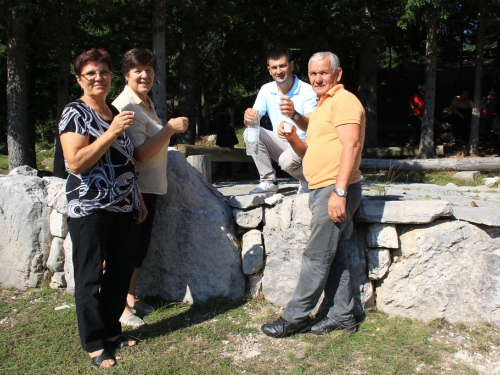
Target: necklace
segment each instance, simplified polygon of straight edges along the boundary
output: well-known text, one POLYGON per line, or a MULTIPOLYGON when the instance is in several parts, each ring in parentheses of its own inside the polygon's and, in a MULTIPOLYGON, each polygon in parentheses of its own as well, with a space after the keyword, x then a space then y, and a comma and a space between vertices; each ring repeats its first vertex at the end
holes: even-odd
POLYGON ((109 107, 105 104, 105 107, 103 107, 94 101, 93 100, 89 100, 87 97, 83 96, 82 95, 81 100, 85 103, 102 117, 106 119, 111 117, 110 115, 110 111, 109 107))

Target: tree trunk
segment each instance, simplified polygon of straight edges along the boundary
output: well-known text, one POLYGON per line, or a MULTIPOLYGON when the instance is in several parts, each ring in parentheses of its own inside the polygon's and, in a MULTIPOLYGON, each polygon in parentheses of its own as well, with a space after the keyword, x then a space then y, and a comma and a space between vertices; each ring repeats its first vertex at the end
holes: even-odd
POLYGON ((204 128, 205 134, 210 134, 211 130, 210 125, 210 118, 211 114, 210 107, 211 103, 210 99, 208 95, 207 96, 205 91, 203 92, 204 114, 204 128))
POLYGON ((9 162, 9 171, 19 166, 26 165, 36 169, 36 157, 34 143, 34 131, 32 136, 28 125, 27 116, 26 64, 25 23, 25 10, 23 6, 15 6, 8 11, 7 30, 7 126, 8 124, 7 138, 9 162))
POLYGON ((166 94, 166 56, 165 45, 166 23, 166 0, 154 0, 153 23, 153 50, 157 58, 158 69, 155 75, 155 81, 152 89, 153 101, 157 115, 164 125, 167 121, 168 117, 167 113, 166 94))
POLYGON ((211 162, 211 155, 194 155, 192 156, 188 156, 187 159, 188 163, 190 164, 202 174, 206 179, 209 183, 212 183, 211 162))
POLYGON ((204 127, 203 110, 203 97, 202 92, 201 90, 197 90, 196 95, 196 134, 199 135, 204 135, 208 134, 205 131, 204 127))
POLYGON ((359 70, 359 75, 358 96, 365 109, 366 115, 366 124, 365 147, 377 147, 377 130, 378 126, 377 109, 377 40, 375 36, 371 36, 363 39, 361 43, 361 50, 359 70))
POLYGON ((483 66, 485 23, 485 18, 483 6, 481 1, 479 1, 479 8, 477 22, 476 60, 474 91, 474 97, 470 133, 467 151, 469 155, 474 156, 478 155, 479 126, 480 122, 480 111, 482 92, 483 66))
POLYGON ((419 158, 432 158, 435 156, 434 151, 434 113, 436 86, 436 72, 437 50, 437 28, 438 24, 436 15, 433 15, 432 19, 428 21, 427 26, 426 55, 425 84, 426 87, 424 101, 424 109, 423 120, 421 130, 421 136, 419 148, 419 158))
POLYGON ((184 41, 180 53, 180 65, 181 69, 179 74, 180 78, 179 103, 178 110, 180 116, 188 117, 189 121, 188 130, 184 133, 177 136, 178 143, 194 144, 196 136, 196 111, 195 76, 195 59, 196 61, 195 38, 187 33, 184 37, 184 41))
POLYGON ((497 40, 496 44, 497 44, 496 48, 495 57, 495 62, 494 66, 498 69, 500 69, 500 36, 497 40))
POLYGON ((71 11, 67 2, 64 2, 63 16, 60 20, 59 39, 60 39, 59 52, 59 71, 58 88, 57 111, 57 117, 55 133, 55 150, 53 170, 54 177, 66 178, 66 174, 63 154, 59 137, 58 124, 64 107, 68 104, 69 100, 70 73, 71 57, 71 37, 72 25, 69 12, 71 11))
POLYGON ((228 61, 229 53, 227 43, 227 32, 223 30, 222 35, 222 46, 221 51, 222 49, 221 64, 221 70, 220 93, 220 98, 221 102, 227 101, 229 98, 229 82, 228 78, 229 74, 228 73, 230 61, 228 61))

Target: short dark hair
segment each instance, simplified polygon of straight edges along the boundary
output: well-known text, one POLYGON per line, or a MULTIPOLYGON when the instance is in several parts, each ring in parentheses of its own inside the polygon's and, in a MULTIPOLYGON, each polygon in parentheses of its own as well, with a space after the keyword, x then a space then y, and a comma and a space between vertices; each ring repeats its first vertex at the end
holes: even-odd
POLYGON ((74 69, 76 74, 78 75, 82 73, 82 70, 85 65, 90 62, 98 62, 107 64, 109 70, 113 72, 113 69, 110 55, 107 51, 101 48, 93 48, 89 50, 82 53, 75 58, 74 63, 74 69))
POLYGON ((135 48, 130 50, 123 55, 122 62, 122 71, 125 78, 131 69, 138 65, 150 65, 153 69, 156 75, 158 67, 157 63, 157 59, 153 51, 148 49, 140 48, 135 48))
POLYGON ((287 49, 281 48, 276 48, 270 51, 269 52, 267 58, 267 63, 269 66, 269 61, 272 60, 278 60, 284 56, 289 64, 291 61, 291 57, 287 49))

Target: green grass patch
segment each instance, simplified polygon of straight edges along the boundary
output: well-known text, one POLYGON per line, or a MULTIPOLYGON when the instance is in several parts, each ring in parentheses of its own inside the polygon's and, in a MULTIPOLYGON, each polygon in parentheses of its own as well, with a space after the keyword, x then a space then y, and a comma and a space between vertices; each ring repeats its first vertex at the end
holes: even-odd
POLYGON ((243 135, 245 128, 245 126, 241 126, 243 127, 238 127, 234 130, 236 130, 236 135, 238 139, 239 142, 236 146, 235 144, 235 148, 246 148, 246 146, 243 135))
POLYGON ((380 184, 401 183, 418 183, 433 184, 441 186, 445 186, 449 183, 452 183, 458 186, 472 186, 472 187, 484 185, 484 180, 488 177, 486 174, 482 174, 474 181, 470 181, 454 178, 456 171, 434 171, 430 172, 410 171, 404 171, 396 170, 396 171, 392 170, 370 171, 363 171, 363 177, 367 180, 373 181, 380 184))
POLYGON ((37 144, 36 147, 37 170, 42 171, 53 173, 54 156, 55 150, 53 144, 44 142, 46 143, 37 144))
POLYGON ((8 174, 8 157, 9 156, 0 154, 0 174, 8 174))
MULTIPOLYGON (((221 300, 193 306, 180 303, 164 303, 158 299, 145 299, 156 307, 156 312, 144 318, 148 326, 138 329, 126 329, 126 333, 137 337, 140 341, 139 346, 118 350, 118 365, 105 372, 115 374, 294 374, 441 374, 444 368, 454 368, 460 374, 474 373, 464 364, 444 363, 444 358, 452 358, 452 353, 460 349, 451 344, 443 344, 429 338, 443 329, 440 322, 425 323, 389 317, 375 310, 367 312, 367 318, 355 335, 349 335, 336 332, 320 336, 303 334, 283 339, 272 339, 262 334, 259 329, 261 324, 277 317, 280 313, 272 305, 258 300, 231 302, 221 300)), ((87 355, 80 347, 73 297, 59 291, 42 288, 23 292, 11 289, 0 290, 0 373, 19 374, 58 374, 103 373, 92 365, 87 355), (54 311, 55 307, 67 304, 70 308, 54 311)), ((463 326, 455 329, 466 330, 477 342, 481 351, 486 354, 492 344, 498 345, 500 338, 498 331, 490 327, 470 328, 463 326)))

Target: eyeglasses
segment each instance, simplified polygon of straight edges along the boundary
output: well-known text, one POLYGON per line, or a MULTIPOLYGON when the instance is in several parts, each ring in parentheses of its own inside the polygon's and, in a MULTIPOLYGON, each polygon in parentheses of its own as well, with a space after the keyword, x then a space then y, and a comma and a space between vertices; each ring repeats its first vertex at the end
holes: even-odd
POLYGON ((80 78, 82 76, 86 78, 88 80, 95 80, 98 74, 101 78, 105 79, 109 78, 113 74, 111 71, 107 70, 95 71, 92 70, 85 73, 79 74, 80 78))

